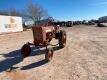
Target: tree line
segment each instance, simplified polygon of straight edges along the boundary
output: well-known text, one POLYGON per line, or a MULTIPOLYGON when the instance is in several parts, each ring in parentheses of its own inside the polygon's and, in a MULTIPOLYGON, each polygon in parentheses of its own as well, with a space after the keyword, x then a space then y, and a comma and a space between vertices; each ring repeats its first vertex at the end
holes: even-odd
POLYGON ((32 20, 36 25, 36 22, 39 22, 41 20, 47 19, 49 15, 48 14, 47 10, 46 10, 41 6, 37 4, 34 4, 34 3, 30 1, 30 2, 27 3, 25 8, 23 9, 25 10, 20 10, 20 11, 15 8, 17 7, 13 7, 7 11, 0 10, 0 15, 4 15, 13 16, 19 16, 23 18, 25 20, 32 20))

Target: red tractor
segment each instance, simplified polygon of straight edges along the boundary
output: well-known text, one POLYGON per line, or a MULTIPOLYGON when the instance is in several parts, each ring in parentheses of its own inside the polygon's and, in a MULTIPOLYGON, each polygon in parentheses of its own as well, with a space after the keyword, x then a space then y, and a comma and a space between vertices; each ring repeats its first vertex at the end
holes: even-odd
POLYGON ((58 40, 58 44, 60 48, 64 48, 66 44, 66 32, 63 30, 61 30, 63 29, 58 26, 46 26, 34 27, 36 26, 32 27, 34 42, 33 43, 29 43, 29 42, 23 45, 23 47, 21 49, 21 54, 22 54, 24 58, 29 56, 31 52, 31 46, 30 48, 31 45, 38 46, 46 47, 45 61, 46 59, 46 61, 50 61, 52 59, 53 55, 53 50, 54 49, 50 48, 47 47, 50 43, 53 38, 57 39, 58 40))

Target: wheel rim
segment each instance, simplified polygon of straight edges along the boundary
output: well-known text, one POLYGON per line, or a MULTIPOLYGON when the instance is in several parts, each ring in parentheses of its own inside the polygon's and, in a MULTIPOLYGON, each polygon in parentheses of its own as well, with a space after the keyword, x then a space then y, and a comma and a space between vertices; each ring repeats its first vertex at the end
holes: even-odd
POLYGON ((51 61, 53 56, 53 50, 48 50, 46 58, 47 61, 51 61))

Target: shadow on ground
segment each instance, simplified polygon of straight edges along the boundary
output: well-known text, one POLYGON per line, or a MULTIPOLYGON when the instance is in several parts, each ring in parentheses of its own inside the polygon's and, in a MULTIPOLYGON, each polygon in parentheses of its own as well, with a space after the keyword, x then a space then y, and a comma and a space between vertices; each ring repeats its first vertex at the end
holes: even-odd
POLYGON ((30 64, 26 66, 24 66, 20 69, 22 70, 26 70, 30 69, 41 66, 47 63, 48 63, 45 59, 40 61, 39 61, 35 63, 30 64))
MULTIPOLYGON (((0 62, 0 72, 6 71, 10 69, 10 70, 13 69, 17 69, 13 66, 23 61, 23 58, 21 54, 21 50, 16 50, 9 53, 5 54, 0 54, 1 55, 6 58, 7 59, 5 59, 1 61, 0 62)), ((21 69, 21 70, 25 70, 33 68, 38 67, 47 63, 45 60, 42 60, 28 65, 27 66, 23 66, 21 69)), ((32 50, 31 56, 35 56, 45 54, 46 52, 46 50, 44 49, 40 49, 40 47, 33 47, 31 48, 32 50)), ((59 50, 59 48, 57 47, 53 47, 54 51, 59 50)))

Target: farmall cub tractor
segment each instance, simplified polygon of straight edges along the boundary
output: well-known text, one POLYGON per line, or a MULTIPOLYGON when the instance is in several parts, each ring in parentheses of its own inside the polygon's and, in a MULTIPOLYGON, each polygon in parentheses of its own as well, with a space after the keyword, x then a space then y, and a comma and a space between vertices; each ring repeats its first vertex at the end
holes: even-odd
POLYGON ((32 28, 33 36, 34 40, 33 43, 29 43, 29 42, 23 45, 23 47, 21 49, 21 54, 22 54, 24 58, 30 56, 31 51, 31 47, 30 46, 32 45, 37 46, 46 47, 46 51, 45 58, 46 61, 50 61, 51 60, 53 56, 53 52, 54 52, 52 48, 48 48, 48 45, 50 45, 50 43, 52 40, 54 38, 58 40, 58 44, 57 44, 59 48, 64 48, 66 44, 66 33, 61 27, 57 26, 51 26, 53 25, 49 26, 50 25, 46 26, 43 26, 43 25, 38 27, 34 26, 32 28))

